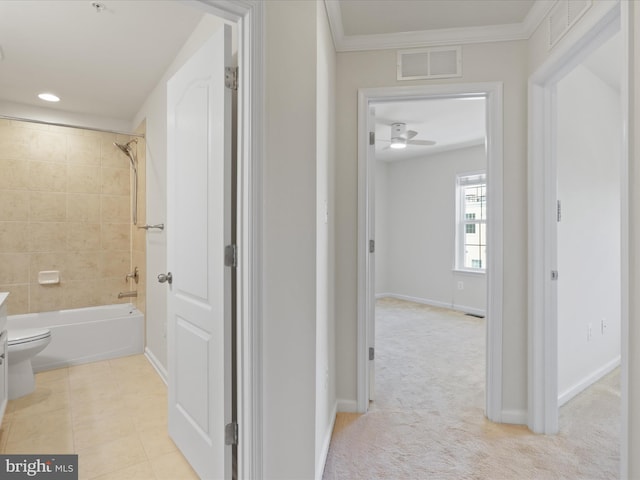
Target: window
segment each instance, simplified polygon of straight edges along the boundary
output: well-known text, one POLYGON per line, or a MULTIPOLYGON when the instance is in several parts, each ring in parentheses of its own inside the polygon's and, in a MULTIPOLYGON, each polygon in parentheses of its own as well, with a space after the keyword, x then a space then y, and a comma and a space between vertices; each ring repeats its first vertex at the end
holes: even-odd
POLYGON ((458 175, 456 185, 457 200, 456 233, 456 256, 455 263, 456 269, 484 272, 486 267, 486 214, 487 210, 486 199, 486 176, 484 172, 470 174, 458 175))

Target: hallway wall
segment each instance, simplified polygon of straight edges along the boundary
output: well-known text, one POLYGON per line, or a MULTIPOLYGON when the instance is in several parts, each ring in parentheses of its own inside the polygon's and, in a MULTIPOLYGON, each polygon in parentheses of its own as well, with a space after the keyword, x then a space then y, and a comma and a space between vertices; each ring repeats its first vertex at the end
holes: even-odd
POLYGON ((486 82, 501 81, 504 85, 504 181, 503 190, 505 209, 503 218, 504 224, 504 279, 503 382, 506 387, 503 398, 503 407, 511 416, 525 417, 527 401, 527 336, 527 285, 525 272, 527 268, 527 212, 526 159, 527 41, 516 41, 485 44, 463 45, 463 77, 430 81, 397 81, 396 76, 396 50, 338 53, 337 119, 336 220, 336 244, 340 246, 336 253, 336 331, 338 375, 337 394, 343 409, 355 409, 356 393, 357 299, 357 177, 357 94, 359 88, 400 86, 428 84, 486 82))

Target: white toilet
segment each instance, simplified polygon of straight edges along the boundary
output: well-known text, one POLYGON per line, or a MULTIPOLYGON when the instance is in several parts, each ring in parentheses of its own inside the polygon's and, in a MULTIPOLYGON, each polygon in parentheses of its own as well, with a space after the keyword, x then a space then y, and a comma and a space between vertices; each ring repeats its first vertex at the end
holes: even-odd
POLYGON ((31 359, 45 348, 51 342, 51 330, 44 328, 35 328, 31 329, 9 329, 8 334, 8 397, 10 400, 18 398, 33 392, 35 388, 35 382, 31 359))

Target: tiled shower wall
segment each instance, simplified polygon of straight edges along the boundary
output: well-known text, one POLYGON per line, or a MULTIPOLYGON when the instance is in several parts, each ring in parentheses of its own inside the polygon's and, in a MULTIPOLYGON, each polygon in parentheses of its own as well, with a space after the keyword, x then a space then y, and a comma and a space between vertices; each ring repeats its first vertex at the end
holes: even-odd
MULTIPOLYGON (((0 119, 0 291, 10 291, 8 314, 47 311, 135 301, 131 298, 118 299, 118 293, 140 287, 125 280, 125 276, 132 268, 132 252, 130 192, 130 160, 113 145, 114 140, 124 144, 130 137, 112 134, 0 119), (56 285, 38 285, 38 271, 60 270, 61 283, 56 285)), ((140 140, 138 151, 144 151, 144 141, 140 140)))

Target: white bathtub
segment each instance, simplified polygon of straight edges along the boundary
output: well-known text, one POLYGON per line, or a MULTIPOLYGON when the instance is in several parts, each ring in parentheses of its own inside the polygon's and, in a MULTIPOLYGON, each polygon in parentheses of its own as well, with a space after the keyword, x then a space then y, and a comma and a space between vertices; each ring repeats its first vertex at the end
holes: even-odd
POLYGON ((31 361, 35 372, 141 353, 144 348, 144 315, 131 304, 116 304, 111 305, 50 312, 16 315, 9 316, 7 326, 9 331, 13 328, 49 328, 52 332, 50 344, 31 361))

